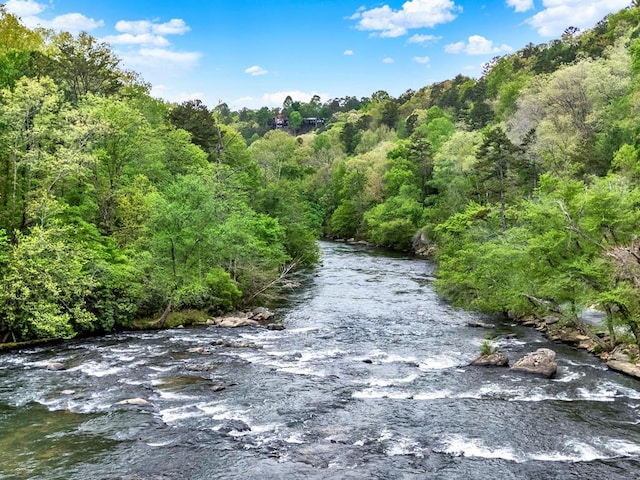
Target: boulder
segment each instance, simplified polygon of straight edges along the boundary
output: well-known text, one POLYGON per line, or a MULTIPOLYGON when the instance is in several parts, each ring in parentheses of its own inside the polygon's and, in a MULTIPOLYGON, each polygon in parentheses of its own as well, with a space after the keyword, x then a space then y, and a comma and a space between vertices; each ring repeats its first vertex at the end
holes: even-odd
POLYGON ((492 329, 496 328, 495 325, 482 322, 478 321, 471 321, 467 322, 467 327, 478 328, 492 329))
POLYGON ((63 363, 59 362, 51 362, 46 365, 46 369, 52 371, 60 371, 65 369, 65 367, 63 363))
POLYGON ((234 328, 250 326, 259 326, 258 321, 249 318, 239 317, 222 317, 224 318, 214 319, 214 323, 217 327, 228 328, 234 328))
POLYGON ((626 361, 615 360, 611 360, 607 362, 607 366, 611 369, 619 372, 636 378, 640 378, 640 366, 634 363, 626 361))
POLYGON ((230 420, 221 426, 218 431, 222 433, 229 433, 233 431, 242 432, 251 431, 251 428, 244 422, 240 420, 234 419, 235 420, 230 420))
POLYGON ((269 310, 263 307, 257 307, 249 316, 249 318, 255 321, 265 321, 271 319, 275 314, 269 310))
POLYGON ((131 398, 133 399, 128 399, 117 402, 117 405, 126 405, 145 406, 150 404, 147 400, 140 398, 131 398))
POLYGON ((223 385, 222 385, 215 384, 211 386, 211 390, 214 392, 218 392, 222 391, 226 389, 227 388, 223 385))
POLYGON ((482 355, 477 358, 470 363, 471 366, 496 367, 508 367, 509 363, 507 356, 502 353, 497 352, 492 354, 486 355, 482 355))
POLYGON ((511 370, 540 375, 549 378, 554 376, 557 370, 557 362, 554 360, 556 355, 554 351, 546 348, 542 348, 526 355, 515 363, 511 368, 511 370))
POLYGON ((285 326, 281 323, 271 323, 266 326, 267 329, 277 331, 284 330, 285 328, 285 326))
POLYGON ((263 346, 252 342, 242 341, 238 341, 236 342, 232 341, 228 341, 223 344, 225 347, 232 348, 246 348, 261 349, 264 347, 263 346))

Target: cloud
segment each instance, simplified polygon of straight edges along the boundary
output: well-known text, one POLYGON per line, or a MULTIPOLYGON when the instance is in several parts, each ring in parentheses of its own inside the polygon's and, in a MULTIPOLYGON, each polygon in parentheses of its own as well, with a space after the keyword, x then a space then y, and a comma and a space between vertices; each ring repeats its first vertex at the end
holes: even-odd
POLYGON ((206 103, 207 96, 202 92, 197 91, 195 92, 187 92, 170 87, 162 84, 153 85, 151 89, 151 96, 158 98, 162 98, 170 102, 181 103, 190 100, 199 99, 206 103))
POLYGON ((427 56, 414 56, 413 59, 416 62, 422 64, 428 64, 430 60, 431 59, 427 56))
POLYGON ((400 10, 395 10, 387 5, 366 10, 360 9, 349 18, 357 21, 356 29, 366 31, 372 31, 374 35, 390 38, 406 35, 410 29, 423 28, 430 28, 439 24, 448 23, 456 18, 456 13, 463 9, 450 0, 410 0, 405 2, 400 10))
POLYGON ((559 36, 567 27, 572 26, 583 29, 590 28, 605 16, 610 13, 619 11, 629 5, 629 0, 543 0, 543 10, 537 13, 526 21, 542 36, 549 37, 559 36))
POLYGON ((480 35, 473 35, 469 37, 467 42, 463 42, 463 41, 451 44, 445 46, 445 52, 453 54, 465 53, 469 55, 482 55, 512 52, 513 48, 506 44, 503 44, 499 46, 495 46, 493 42, 480 35))
POLYGON ((390 57, 385 57, 382 61, 383 63, 388 64, 392 64, 394 63, 394 59, 390 57))
POLYGON ((29 16, 33 16, 37 15, 46 9, 48 7, 46 5, 39 3, 33 0, 9 0, 5 2, 5 6, 8 12, 12 14, 20 17, 29 16))
POLYGON ((246 69, 245 72, 246 73, 252 76, 257 76, 266 75, 269 71, 259 66, 255 65, 246 69))
POLYGON ((141 48, 136 52, 125 53, 122 55, 124 62, 131 65, 163 69, 167 74, 171 70, 175 72, 190 69, 196 66, 202 55, 200 52, 178 52, 162 48, 141 48))
POLYGON ((33 0, 9 0, 4 4, 8 12, 20 17, 25 25, 30 28, 41 27, 61 31, 68 31, 72 33, 77 33, 83 31, 89 31, 104 26, 103 20, 96 20, 79 13, 69 13, 57 16, 49 20, 37 16, 46 10, 47 5, 33 0))
POLYGON ((165 47, 170 45, 170 43, 165 37, 148 33, 137 34, 126 33, 119 35, 110 35, 102 38, 101 40, 109 43, 113 45, 140 45, 160 47, 165 47))
POLYGON ((191 28, 187 25, 183 19, 172 19, 168 22, 164 23, 151 22, 143 20, 141 21, 133 21, 121 20, 116 23, 115 27, 118 32, 127 33, 138 35, 149 33, 157 35, 181 35, 191 30, 191 28))
POLYGON ((434 43, 440 40, 443 37, 433 35, 417 34, 412 35, 407 41, 407 43, 418 44, 427 44, 434 43))
POLYGON ((86 17, 82 14, 78 13, 69 13, 54 17, 52 20, 46 20, 36 17, 25 17, 23 20, 26 26, 39 26, 59 31, 67 31, 73 33, 78 33, 84 31, 90 31, 103 26, 104 25, 104 21, 86 17))
POLYGON ((170 21, 165 23, 159 24, 154 24, 152 28, 153 33, 161 35, 181 35, 191 30, 189 26, 185 22, 183 19, 171 19, 170 21))
POLYGON ((343 54, 346 56, 352 56, 354 55, 354 51, 352 50, 345 50, 343 54))
POLYGON ((534 8, 533 0, 507 0, 507 5, 511 7, 515 8, 515 12, 525 12, 534 8))

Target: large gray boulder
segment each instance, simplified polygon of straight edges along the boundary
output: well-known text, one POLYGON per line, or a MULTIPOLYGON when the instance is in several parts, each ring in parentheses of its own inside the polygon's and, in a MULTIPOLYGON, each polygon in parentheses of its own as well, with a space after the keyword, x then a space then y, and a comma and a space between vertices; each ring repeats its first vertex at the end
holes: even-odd
POLYGON ((516 362, 511 368, 511 370, 540 375, 549 378, 553 377, 557 370, 557 362, 554 360, 556 355, 554 351, 546 348, 542 348, 528 354, 516 362))

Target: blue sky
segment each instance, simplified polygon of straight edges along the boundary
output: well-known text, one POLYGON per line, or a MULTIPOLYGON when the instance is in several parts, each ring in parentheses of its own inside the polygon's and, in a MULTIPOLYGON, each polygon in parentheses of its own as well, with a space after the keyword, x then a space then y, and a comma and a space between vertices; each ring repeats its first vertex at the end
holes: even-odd
POLYGON ((101 39, 110 42, 126 67, 137 71, 153 85, 152 94, 175 102, 198 97, 211 107, 223 100, 233 109, 280 105, 288 94, 295 100, 307 101, 316 93, 324 100, 350 95, 361 97, 383 89, 396 97, 409 88, 416 90, 431 83, 451 78, 460 73, 474 77, 479 76, 482 64, 494 56, 517 50, 530 42, 541 43, 560 36, 566 27, 590 28, 607 14, 629 6, 631 0, 385 0, 212 0, 208 1, 176 0, 8 0, 4 3, 9 11, 21 17, 25 24, 75 32, 84 30, 101 39))

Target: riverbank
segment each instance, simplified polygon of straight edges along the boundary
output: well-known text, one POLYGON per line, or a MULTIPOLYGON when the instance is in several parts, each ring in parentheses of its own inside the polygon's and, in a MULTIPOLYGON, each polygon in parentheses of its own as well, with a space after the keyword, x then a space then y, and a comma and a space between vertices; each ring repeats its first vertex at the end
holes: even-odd
POLYGON ((537 318, 531 317, 511 319, 523 325, 532 327, 540 331, 550 340, 555 343, 562 343, 570 345, 576 348, 585 350, 598 357, 611 369, 635 378, 640 379, 640 350, 637 344, 618 344, 612 349, 607 349, 608 336, 601 336, 594 332, 587 323, 570 325, 554 317, 537 318))

